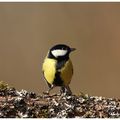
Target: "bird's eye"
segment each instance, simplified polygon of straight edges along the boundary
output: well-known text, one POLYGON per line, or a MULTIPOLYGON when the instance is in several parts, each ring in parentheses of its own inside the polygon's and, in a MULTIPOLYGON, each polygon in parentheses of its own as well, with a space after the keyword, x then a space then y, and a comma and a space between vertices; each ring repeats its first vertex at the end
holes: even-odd
POLYGON ((66 50, 63 46, 62 50, 66 50))

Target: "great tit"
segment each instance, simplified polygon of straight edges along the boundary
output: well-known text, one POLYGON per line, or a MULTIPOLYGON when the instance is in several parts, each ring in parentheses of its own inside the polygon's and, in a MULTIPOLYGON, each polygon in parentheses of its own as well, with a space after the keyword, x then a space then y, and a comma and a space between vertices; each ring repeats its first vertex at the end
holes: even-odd
POLYGON ((43 93, 49 94, 50 90, 57 86, 61 87, 61 93, 69 94, 73 94, 72 93, 70 89, 69 84, 70 84, 73 73, 73 66, 71 61, 69 57, 69 55, 72 51, 76 50, 75 48, 71 48, 68 46, 64 44, 58 44, 54 46, 48 51, 48 52, 46 57, 43 63, 42 69, 44 77, 47 83, 49 88, 48 91, 47 91, 43 93))

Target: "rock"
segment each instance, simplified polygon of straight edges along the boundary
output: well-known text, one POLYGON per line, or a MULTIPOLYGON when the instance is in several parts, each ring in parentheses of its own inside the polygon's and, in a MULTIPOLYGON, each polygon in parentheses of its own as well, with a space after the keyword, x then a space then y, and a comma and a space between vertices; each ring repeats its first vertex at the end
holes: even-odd
POLYGON ((120 118, 120 99, 111 98, 107 98, 100 96, 101 97, 95 96, 90 96, 86 94, 78 95, 61 95, 61 96, 56 94, 54 95, 37 95, 37 94, 33 92, 29 92, 25 90, 18 91, 14 88, 13 87, 9 87, 6 85, 1 85, 0 94, 0 118, 120 118))

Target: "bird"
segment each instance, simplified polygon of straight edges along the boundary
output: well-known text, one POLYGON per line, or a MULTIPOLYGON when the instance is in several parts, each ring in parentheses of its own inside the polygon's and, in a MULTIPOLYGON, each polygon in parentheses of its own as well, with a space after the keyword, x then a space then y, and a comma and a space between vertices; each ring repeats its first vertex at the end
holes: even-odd
POLYGON ((61 88, 60 91, 61 94, 71 95, 72 93, 72 92, 69 86, 70 83, 73 75, 73 65, 71 60, 69 56, 71 52, 72 52, 77 49, 73 48, 72 48, 67 45, 63 44, 57 44, 55 45, 49 49, 47 55, 44 60, 42 67, 43 76, 44 76, 46 82, 47 82, 49 90, 42 93, 47 94, 49 94, 51 90, 55 87, 59 87, 61 88))

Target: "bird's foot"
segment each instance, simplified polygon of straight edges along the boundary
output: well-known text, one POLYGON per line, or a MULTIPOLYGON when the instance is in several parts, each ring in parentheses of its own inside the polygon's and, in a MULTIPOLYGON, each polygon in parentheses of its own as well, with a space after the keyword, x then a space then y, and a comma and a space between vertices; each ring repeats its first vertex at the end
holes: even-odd
POLYGON ((71 90, 70 90, 69 86, 62 86, 60 90, 60 91, 61 96, 71 96, 72 94, 71 90))

